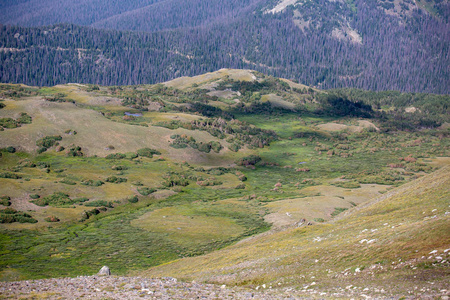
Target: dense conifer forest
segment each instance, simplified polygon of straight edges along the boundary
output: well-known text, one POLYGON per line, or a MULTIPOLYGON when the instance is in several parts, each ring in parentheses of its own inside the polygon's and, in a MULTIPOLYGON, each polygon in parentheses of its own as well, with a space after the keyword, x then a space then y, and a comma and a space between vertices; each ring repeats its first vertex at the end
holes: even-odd
POLYGON ((326 1, 302 2, 275 12, 270 11, 279 1, 192 1, 180 3, 176 1, 135 1, 122 3, 95 1, 74 4, 63 2, 56 6, 62 8, 55 11, 52 1, 36 2, 4 3, 0 23, 20 25, 4 25, 0 27, 0 77, 2 82, 43 86, 69 82, 92 83, 106 85, 123 85, 161 82, 181 76, 191 76, 223 68, 248 68, 322 88, 353 87, 372 90, 396 90, 412 92, 449 93, 449 59, 450 47, 449 4, 445 1, 416 2, 402 1, 399 6, 387 1, 352 1, 344 3, 326 1), (86 10, 105 6, 95 14, 85 14, 86 10), (79 25, 53 25, 63 23, 79 23, 79 25), (41 27, 23 27, 46 24, 54 24, 41 27))

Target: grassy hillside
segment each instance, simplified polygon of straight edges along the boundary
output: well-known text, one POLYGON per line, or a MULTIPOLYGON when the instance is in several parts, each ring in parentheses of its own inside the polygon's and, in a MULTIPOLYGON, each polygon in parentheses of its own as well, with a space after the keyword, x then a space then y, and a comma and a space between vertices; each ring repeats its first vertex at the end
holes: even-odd
POLYGON ((412 296, 429 283, 433 282, 432 289, 427 292, 432 295, 446 288, 450 275, 448 265, 450 240, 449 207, 450 192, 448 188, 450 184, 449 167, 447 166, 438 171, 397 188, 382 196, 365 203, 363 207, 351 209, 345 216, 334 222, 271 232, 247 239, 237 244, 204 256, 183 259, 175 262, 151 269, 143 274, 156 277, 173 276, 184 279, 232 285, 241 285, 255 287, 265 285, 279 288, 288 287, 306 290, 310 287, 328 292, 328 296, 334 292, 338 293, 340 288, 351 285, 351 289, 360 294, 366 287, 372 294, 378 287, 383 287, 386 292, 377 294, 382 298, 401 293, 412 296))
MULTIPOLYGON (((0 279, 7 280, 95 274, 101 266, 108 264, 115 274, 124 275, 185 258, 214 252, 233 244, 237 247, 253 240, 270 239, 275 231, 288 236, 298 223, 315 225, 297 230, 317 230, 325 235, 336 227, 330 223, 345 211, 353 210, 372 198, 389 193, 396 187, 431 173, 446 164, 450 149, 447 126, 436 126, 449 122, 448 116, 427 104, 445 102, 448 97, 428 95, 424 98, 407 94, 366 94, 361 91, 322 91, 253 71, 225 69, 191 78, 185 77, 164 84, 131 86, 105 86, 73 84, 42 88, 17 85, 0 85, 0 221, 0 279), (404 105, 415 107, 421 114, 404 111, 404 105), (437 123, 427 128, 422 125, 430 120, 437 123), (262 236, 246 239, 264 232, 262 236)), ((258 277, 241 280, 227 275, 223 282, 252 286, 269 278, 258 277)))

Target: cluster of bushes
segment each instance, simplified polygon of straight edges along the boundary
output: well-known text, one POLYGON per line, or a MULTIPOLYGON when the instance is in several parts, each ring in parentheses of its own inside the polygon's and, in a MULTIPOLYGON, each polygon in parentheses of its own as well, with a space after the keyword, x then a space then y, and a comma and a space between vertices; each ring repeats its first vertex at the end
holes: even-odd
POLYGON ((331 184, 338 187, 350 189, 359 188, 361 187, 360 183, 357 181, 341 181, 331 184))
POLYGON ((46 151, 53 146, 58 145, 58 141, 61 141, 62 139, 63 138, 59 135, 57 136, 47 136, 43 138, 38 140, 36 143, 37 146, 41 148, 38 149, 38 153, 42 153, 46 151))
POLYGON ((32 122, 32 117, 30 116, 26 113, 22 112, 19 117, 18 119, 6 118, 0 118, 0 129, 3 130, 3 128, 11 129, 19 127, 23 124, 31 124, 32 122))
POLYGON ((103 212, 108 210, 107 209, 106 207, 101 207, 99 208, 95 208, 91 210, 85 211, 83 212, 81 216, 81 220, 80 221, 82 222, 88 219, 93 216, 100 214, 103 210, 103 212))
POLYGON ((126 158, 126 155, 121 153, 113 153, 115 154, 110 154, 105 157, 107 159, 122 159, 126 158))
POLYGON ((200 180, 195 183, 200 186, 214 186, 224 184, 221 181, 214 178, 209 178, 205 180, 200 180))
POLYGON ((97 187, 103 185, 104 183, 104 182, 100 180, 95 180, 88 179, 81 181, 81 183, 82 185, 91 186, 97 187))
POLYGON ((139 199, 137 195, 130 197, 126 200, 128 200, 128 202, 132 203, 136 203, 140 200, 139 199))
POLYGON ((46 222, 59 222, 60 220, 58 217, 54 216, 49 216, 44 219, 46 222))
POLYGON ((202 152, 209 153, 212 149, 215 153, 219 153, 222 148, 223 148, 221 144, 219 142, 213 141, 207 142, 209 143, 197 142, 193 137, 189 137, 185 135, 172 135, 171 138, 173 140, 170 145, 172 147, 178 149, 186 148, 189 146, 194 149, 196 149, 202 152))
POLYGON ((23 178, 21 176, 11 172, 1 172, 0 174, 0 178, 13 179, 19 179, 23 178))
POLYGON ((80 203, 88 201, 90 199, 83 197, 84 198, 79 198, 71 199, 69 195, 61 192, 57 192, 45 197, 32 200, 31 202, 39 206, 48 206, 46 205, 55 206, 62 206, 71 205, 76 203, 80 203))
POLYGON ((112 208, 114 207, 112 202, 104 200, 96 200, 84 204, 84 206, 91 207, 105 207, 112 208))
POLYGON ((66 150, 66 156, 71 157, 80 157, 84 156, 84 153, 82 152, 82 148, 78 146, 72 145, 71 145, 69 149, 66 150))
POLYGON ((178 186, 185 186, 189 185, 189 181, 185 176, 174 172, 171 172, 164 175, 164 180, 162 183, 163 186, 168 188, 178 186))
POLYGON ((138 150, 137 149, 137 154, 142 157, 146 157, 151 158, 154 156, 152 155, 160 155, 162 154, 158 151, 154 149, 148 148, 142 148, 138 150))
POLYGON ((127 182, 127 178, 118 177, 114 176, 110 176, 108 177, 107 177, 105 181, 109 183, 113 183, 117 184, 125 182, 127 182))
POLYGON ((236 162, 237 165, 242 166, 256 165, 257 163, 261 161, 261 157, 257 155, 252 155, 248 156, 241 158, 237 161, 236 162))
POLYGON ((151 194, 157 191, 155 188, 142 187, 137 189, 140 194, 144 196, 150 195, 151 194))
POLYGON ((0 210, 0 223, 12 223, 16 222, 23 223, 37 223, 38 221, 28 214, 23 212, 20 212, 12 208, 5 208, 7 209, 0 210))
POLYGON ((56 94, 44 96, 44 100, 51 102, 56 102, 60 103, 65 102, 75 103, 75 101, 70 99, 67 99, 65 94, 63 93, 56 93, 56 94))
POLYGON ((0 204, 4 206, 10 206, 11 204, 10 200, 12 199, 8 196, 1 196, 0 199, 0 204))
POLYGON ((65 131, 65 134, 72 135, 76 135, 77 133, 77 131, 69 129, 65 131))

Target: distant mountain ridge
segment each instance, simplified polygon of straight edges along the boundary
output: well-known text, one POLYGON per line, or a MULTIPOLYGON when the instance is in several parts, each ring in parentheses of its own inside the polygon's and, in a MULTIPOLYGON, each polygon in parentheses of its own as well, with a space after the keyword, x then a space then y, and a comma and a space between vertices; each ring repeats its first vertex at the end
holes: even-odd
POLYGON ((449 20, 450 4, 446 1, 328 1, 296 1, 292 0, 272 1, 261 0, 191 1, 168 0, 111 2, 98 1, 66 2, 58 3, 48 0, 44 2, 28 1, 2 3, 0 23, 32 26, 65 22, 117 30, 144 31, 148 33, 119 32, 63 25, 38 28, 27 28, 5 25, 0 28, 0 77, 2 82, 26 83, 32 85, 52 85, 60 83, 77 82, 113 85, 153 83, 165 81, 181 76, 190 76, 225 68, 248 68, 322 88, 353 87, 374 90, 394 90, 445 94, 450 92, 450 27, 449 20))

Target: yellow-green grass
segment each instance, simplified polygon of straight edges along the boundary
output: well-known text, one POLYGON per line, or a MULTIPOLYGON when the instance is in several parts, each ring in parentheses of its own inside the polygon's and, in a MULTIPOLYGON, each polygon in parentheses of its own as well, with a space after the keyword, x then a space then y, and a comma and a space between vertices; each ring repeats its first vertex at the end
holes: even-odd
POLYGON ((273 107, 277 107, 289 110, 294 110, 295 108, 295 104, 287 101, 282 98, 282 97, 275 94, 266 94, 268 95, 263 95, 261 98, 261 102, 270 102, 270 103, 273 107))
POLYGON ((450 247, 450 226, 448 212, 450 193, 450 179, 449 166, 438 171, 412 182, 392 191, 362 208, 355 208, 345 217, 333 223, 310 226, 262 234, 216 252, 198 257, 182 259, 173 263, 153 268, 143 274, 156 277, 163 276, 174 276, 183 279, 218 283, 256 286, 263 283, 284 286, 295 286, 300 287, 316 282, 316 288, 330 290, 350 284, 363 286, 382 285, 391 292, 405 293, 407 289, 417 284, 424 284, 428 280, 432 280, 438 289, 447 283, 450 275, 443 264, 431 265, 435 258, 428 259, 431 251, 437 250, 436 255, 449 256, 443 252, 450 247), (430 266, 431 271, 424 270, 422 266, 430 266), (357 267, 361 272, 355 272, 357 267))
POLYGON ((370 184, 366 184, 357 189, 345 189, 340 187, 319 185, 319 186, 308 187, 301 190, 303 197, 286 199, 281 200, 268 203, 264 206, 269 209, 269 214, 264 217, 266 221, 273 224, 274 227, 295 226, 303 218, 307 222, 318 223, 317 219, 329 220, 336 207, 349 209, 370 199, 380 195, 379 191, 385 191, 390 186, 370 184))
POLYGON ((195 85, 200 86, 211 82, 216 80, 225 78, 227 75, 231 79, 238 81, 252 81, 256 79, 256 77, 251 70, 224 69, 222 69, 217 71, 200 75, 193 77, 181 77, 168 82, 164 83, 166 86, 175 88, 180 89, 186 89, 191 88, 195 85))
POLYGON ((232 162, 224 155, 228 150, 224 149, 220 154, 211 153, 206 154, 190 148, 182 149, 177 149, 170 147, 170 136, 174 134, 185 134, 193 137, 199 142, 219 141, 226 147, 227 143, 212 136, 205 131, 193 131, 180 128, 176 130, 171 130, 161 127, 146 127, 114 122, 103 116, 98 112, 77 106, 71 103, 56 103, 45 101, 39 98, 28 99, 28 100, 15 101, 5 100, 6 107, 0 111, 0 117, 8 117, 19 115, 21 111, 28 113, 33 119, 32 124, 26 124, 18 128, 5 130, 0 132, 0 147, 13 146, 23 151, 32 152, 37 150, 36 141, 46 136, 55 135, 62 135, 63 139, 60 144, 67 147, 72 144, 82 147, 84 154, 90 156, 94 155, 105 156, 113 152, 133 152, 144 147, 154 148, 167 153, 169 157, 179 161, 183 160, 194 163, 202 163, 215 165, 211 162, 218 161, 220 165, 232 162), (77 135, 65 135, 64 133, 68 128, 77 131, 77 135), (107 149, 110 145, 116 148, 112 151, 107 149))
POLYGON ((157 233, 166 233, 168 239, 182 246, 189 247, 194 247, 200 244, 209 243, 219 240, 226 239, 235 238, 241 235, 245 231, 244 227, 237 224, 235 220, 218 216, 211 216, 203 215, 204 212, 193 206, 177 206, 160 209, 150 212, 131 222, 131 225, 137 227, 157 233))

